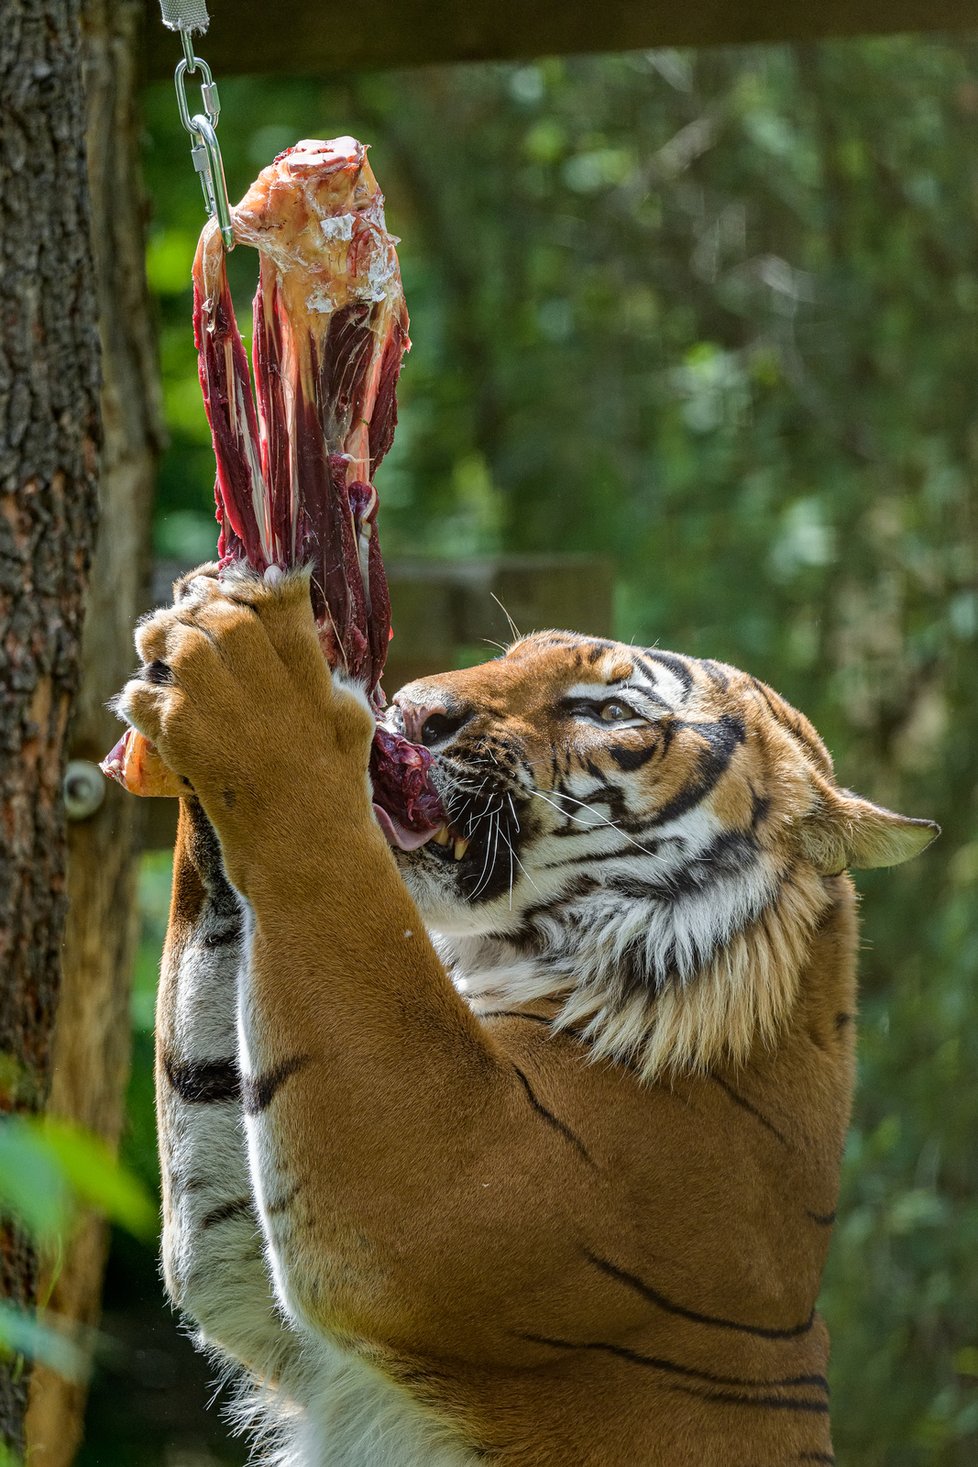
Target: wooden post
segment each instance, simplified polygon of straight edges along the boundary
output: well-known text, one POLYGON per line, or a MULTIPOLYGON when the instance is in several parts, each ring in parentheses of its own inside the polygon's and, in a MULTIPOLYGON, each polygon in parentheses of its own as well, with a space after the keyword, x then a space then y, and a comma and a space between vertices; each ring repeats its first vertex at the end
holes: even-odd
MULTIPOLYGON (((91 785, 103 801, 89 813, 86 777, 118 736, 118 724, 104 704, 122 685, 133 664, 132 627, 145 598, 153 484, 160 440, 156 359, 144 265, 143 199, 138 166, 137 41, 141 7, 136 0, 84 0, 83 52, 87 107, 87 143, 99 322, 103 361, 102 409, 104 436, 100 481, 101 527, 91 575, 82 654, 82 681, 71 727, 70 752, 78 788, 69 788, 68 915, 48 1108, 116 1144, 121 1126, 130 1049, 129 997, 137 916, 135 893, 140 837, 141 804, 97 776, 91 785)), ((80 1439, 87 1387, 40 1367, 34 1371, 27 1433, 32 1467, 68 1467, 80 1439)), ((79 1325, 97 1324, 107 1240, 105 1223, 88 1215, 60 1258, 48 1301, 50 1310, 79 1325)))

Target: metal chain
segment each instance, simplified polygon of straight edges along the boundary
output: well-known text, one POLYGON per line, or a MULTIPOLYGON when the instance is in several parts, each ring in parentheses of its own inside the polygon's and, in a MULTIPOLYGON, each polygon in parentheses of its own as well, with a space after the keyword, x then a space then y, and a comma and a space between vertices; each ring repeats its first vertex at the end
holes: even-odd
MULTIPOLYGON (((192 138, 191 159, 200 180, 206 210, 209 216, 216 219, 226 251, 232 251, 234 244, 230 206, 221 152, 216 131, 220 114, 219 93, 208 64, 194 53, 191 30, 201 27, 182 18, 176 24, 164 3, 164 23, 179 31, 184 55, 175 70, 174 81, 181 123, 192 138), (186 89, 186 77, 200 72, 201 79, 200 88, 203 111, 191 115, 186 89)), ((206 8, 200 6, 206 23, 206 8)))

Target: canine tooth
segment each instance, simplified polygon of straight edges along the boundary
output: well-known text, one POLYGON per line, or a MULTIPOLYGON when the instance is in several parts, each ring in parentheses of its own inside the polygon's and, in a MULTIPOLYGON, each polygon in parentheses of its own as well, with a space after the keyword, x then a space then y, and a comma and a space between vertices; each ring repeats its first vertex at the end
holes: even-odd
POLYGON ((454 843, 454 858, 457 862, 463 858, 468 848, 470 843, 469 839, 463 838, 457 838, 454 843))
POLYGON ((434 842, 441 846, 446 847, 451 843, 451 839, 447 825, 443 825, 437 832, 433 838, 434 842))

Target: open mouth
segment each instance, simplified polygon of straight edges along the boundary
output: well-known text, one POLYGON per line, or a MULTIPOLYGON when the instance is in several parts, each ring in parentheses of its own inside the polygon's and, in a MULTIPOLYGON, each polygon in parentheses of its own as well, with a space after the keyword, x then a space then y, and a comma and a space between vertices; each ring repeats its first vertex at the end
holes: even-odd
POLYGON ((448 860, 461 861, 470 849, 471 838, 461 833, 450 820, 432 778, 433 757, 427 748, 411 742, 397 733, 378 725, 371 751, 370 772, 373 789, 373 812, 390 846, 405 852, 415 851, 430 843, 436 852, 448 860))
POLYGON ((526 802, 493 779, 491 786, 483 770, 444 769, 448 782, 447 808, 432 779, 433 757, 427 748, 409 742, 398 734, 378 726, 371 754, 370 771, 373 787, 373 812, 387 841, 396 850, 410 853, 425 849, 427 858, 458 868, 463 892, 471 899, 489 899, 503 887, 510 887, 520 866, 516 848, 521 826, 519 811, 526 802))
POLYGON ((447 824, 447 816, 431 777, 433 757, 426 747, 411 742, 395 732, 378 725, 375 730, 369 765, 375 815, 388 842, 397 849, 411 852, 434 839, 447 824))
POLYGON ((447 860, 461 861, 467 853, 471 844, 470 839, 460 836, 446 823, 435 830, 416 831, 409 828, 382 806, 374 801, 373 812, 390 846, 406 852, 411 852, 429 844, 447 860))

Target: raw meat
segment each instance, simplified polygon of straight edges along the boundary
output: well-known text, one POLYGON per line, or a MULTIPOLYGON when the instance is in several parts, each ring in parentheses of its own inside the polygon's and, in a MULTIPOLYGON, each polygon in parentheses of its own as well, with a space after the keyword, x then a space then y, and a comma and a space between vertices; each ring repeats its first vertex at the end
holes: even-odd
MULTIPOLYGON (((201 384, 217 462, 215 493, 221 562, 245 561, 258 573, 270 566, 311 565, 312 603, 326 660, 363 683, 378 711, 384 702, 380 684, 390 633, 389 597, 376 528, 377 496, 371 479, 392 442, 396 423, 396 382, 410 339, 394 239, 387 233, 381 195, 361 143, 342 137, 331 142, 303 141, 280 155, 261 174, 232 214, 235 239, 259 250, 259 282, 254 304, 254 389, 227 282, 225 253, 216 224, 204 227, 194 263, 194 323, 201 384)), ((376 802, 389 818, 380 823, 405 838, 427 836, 446 819, 429 777, 431 757, 426 749, 378 728, 370 760, 376 802)), ((182 793, 182 788, 141 736, 130 730, 104 761, 103 770, 137 794, 182 793)))

